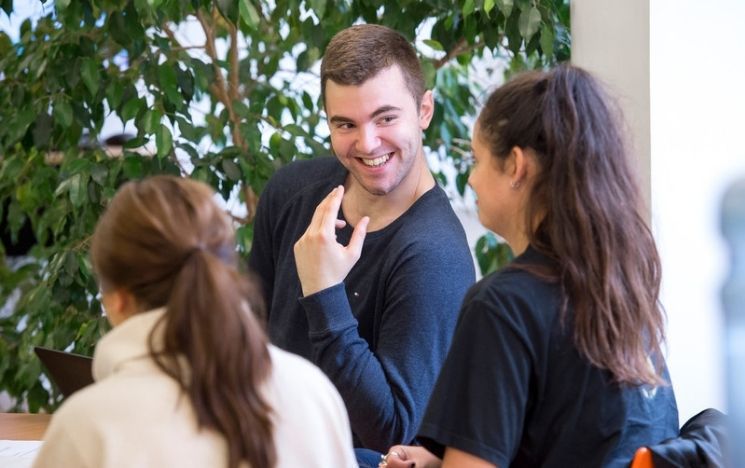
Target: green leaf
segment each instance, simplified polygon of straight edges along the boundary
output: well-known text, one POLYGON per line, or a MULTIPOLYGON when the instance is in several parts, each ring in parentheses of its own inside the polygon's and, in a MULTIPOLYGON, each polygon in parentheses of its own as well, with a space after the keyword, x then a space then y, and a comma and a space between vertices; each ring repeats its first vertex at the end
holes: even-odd
POLYGON ((469 16, 474 12, 475 8, 474 0, 465 0, 464 4, 462 8, 462 14, 464 18, 468 17, 469 16))
POLYGON ((251 117, 251 113, 249 107, 244 103, 240 101, 233 101, 233 108, 236 114, 240 117, 246 119, 251 117))
POLYGON ((199 154, 195 148, 190 144, 186 143, 181 143, 177 145, 179 149, 180 149, 186 152, 190 157, 192 162, 196 164, 196 162, 200 160, 200 158, 199 154))
MULTIPOLYGON (((12 43, 8 35, 0 31, 0 57, 4 57, 8 56, 12 48, 13 48, 12 43)), ((2 0, 5 1, 13 1, 11 0, 2 0)))
POLYGON ((99 81, 98 62, 90 58, 86 58, 82 61, 80 70, 81 76, 91 95, 96 96, 99 86, 99 81))
POLYGON ((274 132, 270 138, 269 143, 269 148, 273 155, 277 156, 279 155, 280 147, 282 140, 282 138, 279 132, 274 132))
POLYGON ((240 5, 237 9, 235 0, 215 0, 214 3, 224 18, 234 24, 238 23, 239 17, 239 11, 240 5))
POLYGON ((74 252, 69 252, 66 256, 65 263, 65 271, 71 276, 76 275, 79 269, 79 265, 77 257, 74 252))
POLYGON ((124 105, 121 112, 121 116, 122 121, 126 123, 130 120, 135 118, 138 114, 143 106, 143 102, 139 97, 135 97, 128 100, 124 105))
POLYGON ((524 10, 521 12, 518 25, 521 35, 527 43, 539 29, 541 22, 541 16, 539 10, 532 6, 529 10, 524 10))
POLYGON ((422 69, 425 80, 425 85, 427 89, 432 89, 435 87, 435 83, 437 72, 436 68, 431 60, 426 60, 422 62, 422 69))
POLYGON ((489 15, 489 14, 494 7, 495 5, 495 0, 485 0, 484 3, 483 9, 486 14, 489 15))
POLYGON ((70 179, 70 183, 69 190, 70 200, 75 207, 79 207, 83 205, 87 198, 87 177, 79 173, 74 175, 70 179))
POLYGON ((426 45, 437 51, 445 51, 445 50, 441 43, 438 41, 431 39, 427 39, 423 41, 426 45))
POLYGON ((33 132, 34 144, 37 148, 42 148, 46 147, 49 141, 53 125, 52 117, 45 113, 40 113, 37 118, 35 123, 33 132))
POLYGON ((91 177, 98 185, 103 186, 105 185, 108 174, 108 170, 104 165, 98 164, 93 167, 91 173, 91 177))
POLYGON ((183 71, 180 67, 176 67, 177 79, 178 84, 184 97, 187 102, 191 100, 194 94, 194 77, 190 71, 183 71))
POLYGON ((508 40, 508 47, 515 57, 513 60, 520 60, 523 56, 519 54, 522 45, 523 39, 520 32, 519 23, 520 16, 516 11, 506 20, 505 29, 505 34, 508 40))
POLYGON ((296 137, 300 136, 304 136, 308 133, 300 126, 296 124, 288 124, 283 127, 285 131, 289 132, 292 135, 296 137))
POLYGON ((224 171, 228 178, 235 181, 239 181, 241 178, 241 171, 236 163, 229 159, 223 159, 221 164, 224 171))
POLYGON ((456 176, 456 186, 459 193, 462 197, 464 195, 468 181, 469 174, 466 172, 459 172, 456 176))
POLYGON ((8 139, 11 142, 15 142, 23 138, 32 122, 34 121, 36 112, 32 107, 28 106, 19 110, 19 113, 9 122, 8 139))
POLYGON ((312 99, 310 95, 305 91, 303 91, 302 97, 302 101, 305 108, 310 111, 313 111, 315 107, 312 99))
POLYGON ((107 88, 106 93, 109 106, 112 110, 118 108, 121 103, 124 91, 124 87, 122 85, 119 81, 112 81, 107 88))
POLYGON ((256 29, 260 22, 260 18, 258 13, 256 9, 250 0, 239 0, 239 6, 240 18, 244 21, 246 25, 252 29, 256 29))
POLYGON ((170 153, 172 149, 173 145, 173 140, 172 135, 170 131, 166 126, 161 124, 159 130, 156 134, 157 157, 161 158, 170 153))
POLYGON ((553 29, 550 24, 544 24, 541 28, 540 39, 540 43, 541 47, 544 57, 552 57, 554 49, 553 45, 554 41, 554 34, 553 29))
POLYGON ((158 72, 160 88, 166 95, 168 101, 178 108, 183 107, 183 97, 178 89, 177 78, 177 74, 173 63, 165 62, 158 67, 158 72))
POLYGON ((141 156, 137 155, 138 156, 128 156, 124 158, 122 169, 126 178, 129 179, 138 179, 142 178, 143 174, 143 165, 141 156))
POLYGON ((326 6, 327 0, 309 0, 310 5, 311 9, 315 12, 316 15, 321 21, 324 17, 326 12, 326 6))
POLYGON ((159 110, 155 109, 148 109, 145 113, 142 119, 143 130, 148 133, 155 133, 158 129, 161 124, 162 114, 159 110))
POLYGON ((505 17, 505 18, 509 18, 512 12, 513 6, 514 6, 513 1, 514 0, 496 0, 496 3, 499 9, 505 17))
POLYGON ((55 198, 60 196, 66 192, 68 192, 70 188, 71 181, 70 179, 66 179, 59 184, 55 190, 54 194, 55 198))
POLYGON ((73 117, 73 113, 72 108, 69 103, 65 100, 59 99, 61 100, 56 101, 54 107, 53 114, 56 120, 65 128, 69 127, 72 123, 73 117))

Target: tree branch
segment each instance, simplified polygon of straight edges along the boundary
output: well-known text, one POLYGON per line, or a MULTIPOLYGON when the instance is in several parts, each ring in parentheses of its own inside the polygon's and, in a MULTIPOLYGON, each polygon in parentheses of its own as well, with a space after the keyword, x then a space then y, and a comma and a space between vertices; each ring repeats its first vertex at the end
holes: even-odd
MULTIPOLYGON (((205 47, 207 55, 210 57, 215 75, 215 80, 210 86, 211 90, 227 110, 231 128, 231 134, 234 144, 240 148, 243 152, 247 152, 248 146, 240 133, 239 128, 240 120, 234 111, 232 98, 221 69, 218 64, 218 59, 215 44, 215 36, 214 31, 204 16, 203 12, 199 10, 196 15, 205 33, 205 47)), ((219 14, 214 6, 212 12, 213 20, 215 15, 219 14)))
POLYGON ((453 48, 446 53, 447 54, 435 62, 435 69, 439 69, 447 63, 458 56, 463 54, 477 49, 483 45, 477 42, 471 45, 470 46, 465 38, 460 38, 453 48))
POLYGON ((178 46, 182 46, 178 40, 175 36, 175 34, 168 24, 164 23, 162 26, 163 31, 164 31, 171 41, 172 42, 178 46))
POLYGON ((175 46, 171 48, 171 51, 178 52, 199 49, 203 50, 207 47, 203 46, 194 45, 190 46, 183 46, 180 42, 176 37, 173 31, 167 23, 164 23, 161 27, 171 42, 175 46))
POLYGON ((228 22, 230 38, 229 61, 229 68, 228 72, 229 80, 229 95, 233 100, 237 100, 240 98, 239 91, 239 76, 240 72, 239 65, 237 27, 233 24, 228 22))

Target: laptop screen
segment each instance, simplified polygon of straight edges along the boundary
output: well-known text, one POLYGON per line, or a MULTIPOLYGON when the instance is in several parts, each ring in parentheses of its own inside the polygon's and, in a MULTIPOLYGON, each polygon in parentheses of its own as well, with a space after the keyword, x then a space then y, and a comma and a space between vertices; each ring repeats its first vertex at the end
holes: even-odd
POLYGON ((42 347, 35 347, 34 350, 37 355, 46 369, 50 378, 60 390, 66 399, 76 391, 88 385, 93 383, 92 368, 92 358, 78 354, 70 353, 42 347))

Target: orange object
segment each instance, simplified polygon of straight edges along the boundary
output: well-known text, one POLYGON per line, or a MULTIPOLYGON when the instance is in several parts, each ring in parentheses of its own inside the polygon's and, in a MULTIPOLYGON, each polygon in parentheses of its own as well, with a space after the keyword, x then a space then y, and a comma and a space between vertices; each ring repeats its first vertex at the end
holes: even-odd
POLYGON ((636 452, 632 461, 630 468, 654 468, 652 453, 647 447, 640 447, 636 452))

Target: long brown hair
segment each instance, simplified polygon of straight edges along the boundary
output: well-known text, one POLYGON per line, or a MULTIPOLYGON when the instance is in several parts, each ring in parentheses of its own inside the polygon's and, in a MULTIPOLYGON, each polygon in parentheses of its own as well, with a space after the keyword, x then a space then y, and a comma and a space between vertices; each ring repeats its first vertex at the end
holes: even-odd
POLYGON ((321 92, 324 97, 326 81, 331 80, 338 84, 359 86, 385 69, 393 65, 399 66, 408 89, 415 100, 418 110, 425 92, 425 83, 422 69, 415 50, 409 41, 398 32, 382 25, 368 24, 360 24, 345 29, 336 34, 327 46, 321 65, 321 92))
POLYGON ((652 235, 642 214, 642 199, 629 162, 620 123, 620 115, 599 84, 588 72, 570 65, 562 65, 548 72, 536 71, 519 75, 495 91, 489 98, 478 119, 481 138, 493 156, 501 160, 515 147, 531 148, 536 152, 539 169, 532 187, 525 216, 526 226, 532 226, 535 219, 543 219, 528 235, 531 246, 555 260, 558 271, 554 272, 565 291, 562 318, 570 306, 573 310, 573 336, 576 347, 595 366, 609 370, 618 382, 634 384, 663 384, 660 376, 662 361, 661 347, 664 340, 664 314, 659 303, 661 268, 659 256, 652 235))
POLYGON ((254 284, 239 273, 234 245, 234 231, 228 218, 213 200, 213 191, 204 184, 188 179, 170 176, 156 176, 145 180, 126 183, 117 193, 98 224, 93 237, 91 254, 95 270, 102 284, 109 288, 122 288, 132 294, 142 311, 165 306, 163 346, 156 347, 154 333, 150 334, 149 345, 151 356, 163 371, 177 381, 192 403, 199 426, 214 429, 227 439, 229 467, 234 468, 245 460, 255 467, 275 466, 277 457, 273 441, 273 428, 270 418, 271 409, 258 389, 271 370, 271 362, 263 327, 255 315, 263 312, 259 291, 254 284), (184 358, 188 369, 179 364, 184 358))

